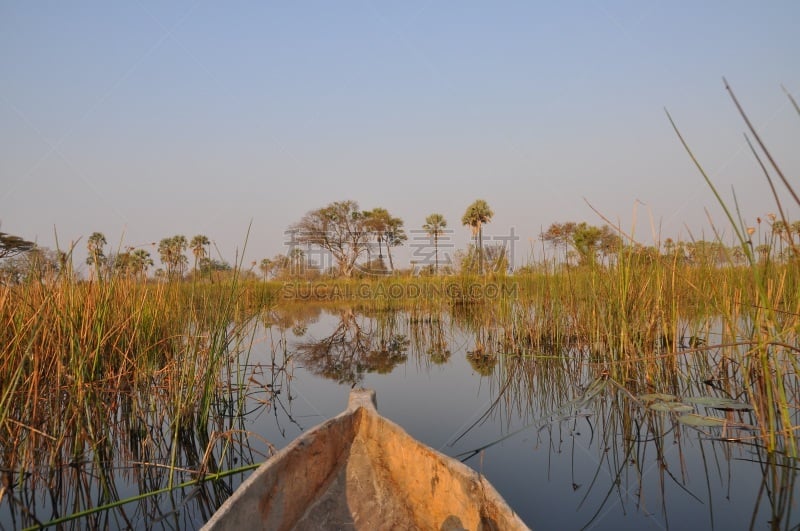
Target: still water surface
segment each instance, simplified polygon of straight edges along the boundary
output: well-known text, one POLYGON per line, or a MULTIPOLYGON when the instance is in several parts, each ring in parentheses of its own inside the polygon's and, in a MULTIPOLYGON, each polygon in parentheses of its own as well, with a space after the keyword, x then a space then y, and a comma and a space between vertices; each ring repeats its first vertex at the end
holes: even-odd
MULTIPOLYGON (((515 341, 512 326, 485 315, 461 311, 440 314, 395 312, 364 313, 348 308, 306 306, 265 312, 245 335, 247 346, 232 364, 232 377, 244 388, 245 414, 226 427, 251 445, 220 458, 219 427, 211 424, 211 442, 188 432, 177 438, 187 468, 203 459, 203 449, 214 445, 221 470, 261 460, 267 442, 275 448, 283 447, 306 430, 343 411, 352 386, 376 389, 379 411, 421 441, 446 454, 458 457, 485 475, 527 524, 536 529, 740 529, 797 528, 800 518, 792 508, 797 491, 795 463, 768 456, 755 443, 751 431, 709 427, 694 428, 677 423, 675 413, 653 411, 641 397, 645 391, 668 391, 685 397, 709 391, 681 364, 669 389, 634 389, 631 383, 610 381, 587 352, 531 352, 515 341)), ((191 529, 198 527, 247 474, 238 474, 212 487, 191 487, 114 509, 111 517, 79 520, 65 525, 69 528, 191 529)), ((0 508, 0 529, 18 529, 26 511, 35 512, 39 521, 101 503, 99 461, 86 458, 83 472, 73 462, 59 472, 65 480, 46 492, 9 492, 0 508)), ((151 464, 168 460, 166 455, 142 455, 137 449, 165 428, 151 425, 123 434, 112 464, 115 497, 122 499, 167 486, 165 469, 151 464)), ((751 424, 750 412, 721 412, 695 405, 700 415, 718 415, 732 422, 751 424)))
MULTIPOLYGON (((675 423, 676 414, 654 412, 612 386, 586 400, 580 400, 597 379, 578 363, 525 356, 503 357, 502 352, 490 352, 499 331, 446 315, 420 319, 401 313, 368 317, 342 309, 325 311, 282 332, 275 326, 254 351, 252 360, 270 364, 273 353, 285 347, 292 356, 291 380, 278 398, 283 405, 253 420, 253 428, 277 446, 284 446, 303 430, 343 411, 352 384, 376 389, 379 411, 419 440, 454 457, 491 445, 465 462, 485 474, 527 524, 537 529, 729 529, 770 528, 774 509, 788 528, 798 525, 800 517, 776 506, 774 487, 782 483, 785 496, 795 493, 794 471, 781 466, 767 467, 765 455, 749 444, 720 441, 728 435, 712 428, 691 428, 675 423), (383 349, 383 358, 369 354, 383 349)), ((698 414, 712 414, 700 406, 698 414)), ((737 419, 748 422, 747 412, 737 419)))

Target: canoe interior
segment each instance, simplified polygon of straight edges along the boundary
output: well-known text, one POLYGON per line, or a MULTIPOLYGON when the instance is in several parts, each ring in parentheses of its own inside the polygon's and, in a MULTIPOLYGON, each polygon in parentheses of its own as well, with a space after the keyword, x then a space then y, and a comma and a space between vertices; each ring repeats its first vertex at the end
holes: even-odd
POLYGON ((374 406, 374 392, 361 390, 352 392, 348 410, 305 434, 269 460, 244 482, 207 524, 206 529, 240 531, 253 528, 284 530, 295 529, 527 529, 487 481, 468 467, 416 441, 398 426, 379 415, 374 406))

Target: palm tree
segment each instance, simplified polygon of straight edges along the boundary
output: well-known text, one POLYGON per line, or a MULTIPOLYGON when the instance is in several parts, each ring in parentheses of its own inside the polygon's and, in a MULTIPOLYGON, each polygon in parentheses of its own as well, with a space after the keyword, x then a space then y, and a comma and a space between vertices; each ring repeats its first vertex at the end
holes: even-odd
POLYGON ((379 245, 379 259, 382 259, 382 245, 385 233, 387 229, 389 221, 391 217, 389 213, 386 209, 378 207, 364 213, 366 220, 366 226, 368 230, 375 233, 376 240, 379 245))
POLYGON ((426 218, 425 223, 422 228, 433 238, 435 249, 435 274, 438 274, 438 237, 442 234, 447 225, 446 219, 440 213, 433 213, 426 218))
POLYGON ((87 250, 89 255, 86 261, 88 264, 93 266, 99 279, 101 275, 101 267, 106 263, 107 259, 104 253, 104 247, 107 243, 106 237, 100 232, 93 232, 90 236, 87 242, 87 250))
POLYGON ((401 218, 390 217, 384 234, 384 240, 387 250, 390 266, 390 271, 394 272, 393 259, 391 253, 391 248, 402 245, 407 240, 407 236, 403 228, 404 222, 401 218))
POLYGON ((264 281, 268 280, 268 275, 274 263, 269 258, 265 258, 260 261, 259 268, 264 276, 264 281))
POLYGON ((172 237, 162 239, 159 243, 158 250, 162 262, 167 268, 166 272, 169 279, 176 275, 182 277, 185 266, 188 261, 183 254, 187 247, 187 241, 184 235, 177 235, 172 237))
POLYGON ((800 236, 800 221, 796 221, 791 223, 790 227, 790 231, 795 235, 800 236))
POLYGON ((485 200, 478 199, 468 207, 462 219, 462 224, 465 226, 469 225, 472 229, 473 236, 476 238, 476 246, 479 256, 479 264, 481 275, 484 271, 484 265, 482 229, 482 225, 491 221, 493 216, 493 212, 485 200))
POLYGON ((208 254, 206 247, 210 245, 210 240, 204 235, 198 234, 193 237, 190 242, 190 247, 195 258, 194 264, 195 274, 197 271, 197 264, 209 255, 208 254))
POLYGON ((147 269, 155 264, 154 263, 149 252, 143 249, 137 249, 132 252, 132 266, 137 274, 141 275, 143 279, 146 275, 147 269))
POLYGON ((290 267, 290 274, 295 277, 299 277, 303 273, 305 269, 304 264, 305 254, 303 250, 299 248, 293 248, 288 255, 290 267))
POLYGON ((401 245, 408 239, 403 228, 404 220, 392 216, 386 209, 378 207, 364 213, 365 221, 365 225, 370 232, 374 234, 379 246, 379 260, 382 268, 383 264, 382 248, 385 244, 390 265, 390 270, 394 272, 393 259, 391 253, 391 248, 401 245))

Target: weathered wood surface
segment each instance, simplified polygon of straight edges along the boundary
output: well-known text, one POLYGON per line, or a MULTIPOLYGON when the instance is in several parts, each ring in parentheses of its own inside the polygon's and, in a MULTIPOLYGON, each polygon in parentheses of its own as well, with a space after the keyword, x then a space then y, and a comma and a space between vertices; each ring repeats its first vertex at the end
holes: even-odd
POLYGON ((450 458, 415 440, 397 425, 378 414, 373 390, 353 390, 347 410, 303 435, 269 459, 246 480, 211 518, 203 529, 242 531, 252 529, 288 530, 349 529, 377 530, 400 529, 448 530, 463 529, 528 529, 485 478, 459 461, 450 458))

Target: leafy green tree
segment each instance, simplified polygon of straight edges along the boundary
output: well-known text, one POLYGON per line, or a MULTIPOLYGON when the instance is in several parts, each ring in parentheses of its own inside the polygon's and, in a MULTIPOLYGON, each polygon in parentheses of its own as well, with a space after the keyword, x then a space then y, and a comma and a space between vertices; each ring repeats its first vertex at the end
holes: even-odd
POLYGON ((20 254, 32 250, 36 247, 34 243, 23 239, 23 238, 2 232, 0 232, 0 259, 6 258, 20 254))
POLYGON ((107 264, 107 258, 105 254, 104 248, 107 243, 106 237, 100 232, 93 232, 87 241, 87 246, 88 256, 86 262, 87 264, 92 266, 98 278, 101 278, 102 268, 107 264))
POLYGON ((166 274, 168 278, 178 277, 182 277, 188 263, 188 260, 184 254, 188 246, 185 236, 181 235, 176 235, 172 237, 163 239, 159 242, 158 251, 162 262, 166 268, 166 274))
POLYGON ((577 227, 572 237, 572 243, 579 256, 580 263, 583 265, 591 264, 595 262, 597 258, 597 253, 601 243, 602 234, 602 230, 595 226, 591 226, 585 223, 581 223, 577 227))
MULTIPOLYGON (((484 246, 483 253, 483 263, 486 270, 495 273, 503 274, 507 271, 509 264, 506 246, 499 243, 484 246)), ((479 272, 481 267, 481 255, 473 244, 470 246, 466 253, 459 251, 456 255, 460 271, 465 274, 474 274, 479 272)))
POLYGON ((434 242, 435 252, 435 262, 434 271, 438 276, 438 242, 439 238, 444 232, 444 230, 447 226, 447 222, 443 215, 438 213, 434 213, 426 217, 425 223, 422 227, 428 235, 430 235, 434 242))
POLYGON ((553 223, 540 237, 543 241, 551 244, 556 251, 560 249, 564 252, 565 259, 572 244, 572 237, 575 231, 577 224, 573 222, 568 222, 564 223, 553 223))
POLYGON ((791 223, 789 229, 793 235, 797 236, 800 240, 800 221, 796 221, 791 223))
POLYGON ((393 258, 391 252, 391 248, 401 246, 407 240, 407 236, 403 227, 404 223, 402 219, 395 217, 390 217, 384 234, 384 240, 386 247, 390 265, 390 270, 394 272, 393 258))
POLYGON ((269 274, 272 268, 272 261, 268 258, 263 258, 259 263, 259 270, 262 272, 264 281, 268 280, 269 274))
POLYGON ((764 264, 768 263, 772 252, 772 246, 766 243, 756 245, 755 250, 761 263, 764 264))
POLYGON ((147 270, 154 265, 154 263, 149 252, 143 249, 137 249, 131 252, 131 267, 137 274, 143 278, 147 276, 147 270))
POLYGON ((299 248, 295 248, 290 251, 288 256, 289 260, 289 264, 290 274, 293 276, 301 276, 305 272, 306 266, 305 254, 303 250, 299 248))
POLYGON ((291 258, 283 254, 278 254, 271 258, 266 258, 261 261, 260 268, 266 279, 270 276, 275 279, 284 279, 289 278, 292 264, 291 258))
MULTIPOLYGON (((564 246, 565 250, 570 248, 574 251, 580 265, 587 265, 595 263, 599 255, 609 257, 617 253, 621 247, 622 241, 616 231, 607 225, 601 227, 591 226, 584 222, 578 223, 569 222, 565 223, 553 223, 541 237, 543 241, 551 243, 555 248, 564 246)), ((568 258, 570 253, 566 252, 568 258)))
POLYGON ((0 283, 7 284, 20 284, 33 281, 42 282, 53 278, 65 268, 66 257, 63 252, 40 247, 34 245, 34 247, 14 255, 0 262, 0 283))
POLYGON ((408 239, 403 228, 404 223, 402 219, 392 216, 386 209, 378 207, 364 213, 365 219, 365 227, 374 237, 378 244, 379 250, 379 258, 377 263, 373 263, 369 257, 369 249, 367 249, 368 256, 367 272, 384 271, 382 250, 385 245, 390 264, 390 270, 394 271, 393 259, 391 253, 391 248, 401 245, 408 239))
POLYGON ((210 240, 204 235, 198 234, 192 238, 189 245, 194 256, 194 269, 197 270, 199 262, 208 257, 208 252, 207 248, 210 244, 210 240))
POLYGON ((127 275, 131 274, 131 253, 127 251, 120 253, 112 253, 107 258, 106 266, 109 272, 115 275, 127 275))
POLYGON ((365 220, 365 226, 374 236, 379 248, 379 259, 382 260, 382 249, 385 233, 386 233, 391 216, 386 209, 378 207, 364 212, 365 220))
POLYGON ((331 253, 336 262, 339 273, 346 277, 351 277, 360 256, 367 251, 371 234, 367 221, 368 217, 358 208, 358 203, 348 200, 331 203, 325 207, 308 212, 300 221, 292 225, 290 229, 294 234, 297 243, 317 246, 331 253))
POLYGON ((128 250, 122 253, 110 255, 107 260, 107 269, 115 274, 133 277, 145 278, 149 267, 152 267, 154 263, 148 251, 141 249, 128 248, 128 250))
POLYGON ((715 266, 728 262, 729 250, 722 242, 714 241, 696 240, 698 241, 686 242, 685 247, 688 261, 696 265, 715 266))
POLYGON ((462 225, 471 227, 473 236, 476 240, 475 245, 478 251, 479 259, 479 269, 482 274, 484 271, 484 255, 482 231, 483 224, 490 222, 494 214, 486 201, 479 198, 469 206, 462 218, 462 225))
POLYGON ((227 272, 232 270, 232 267, 228 262, 221 260, 207 258, 203 258, 199 264, 199 270, 201 274, 206 275, 212 273, 227 272))

